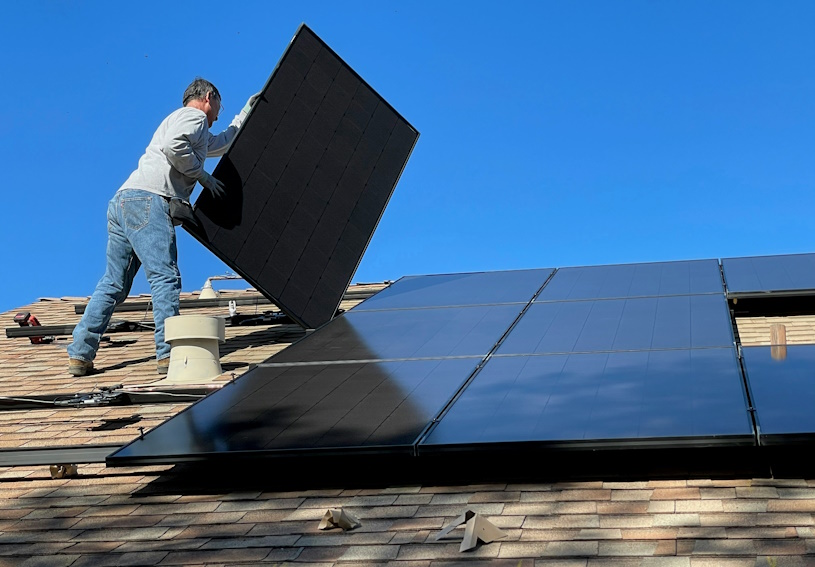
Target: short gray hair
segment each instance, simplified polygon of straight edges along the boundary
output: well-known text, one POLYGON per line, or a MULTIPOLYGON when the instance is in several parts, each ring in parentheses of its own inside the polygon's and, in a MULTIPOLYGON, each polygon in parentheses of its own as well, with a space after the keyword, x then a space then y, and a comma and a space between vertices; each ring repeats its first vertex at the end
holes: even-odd
POLYGON ((207 95, 212 94, 217 97, 220 102, 221 97, 218 89, 210 82, 200 77, 196 77, 194 81, 187 87, 184 93, 182 103, 185 107, 191 100, 202 100, 206 99, 207 95))

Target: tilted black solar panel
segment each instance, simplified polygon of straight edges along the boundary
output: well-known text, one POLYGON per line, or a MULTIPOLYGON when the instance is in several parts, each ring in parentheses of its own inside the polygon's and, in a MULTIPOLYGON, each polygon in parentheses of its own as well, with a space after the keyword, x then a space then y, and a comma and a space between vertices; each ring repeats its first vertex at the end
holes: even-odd
POLYGON ((285 52, 232 145, 212 174, 227 186, 228 198, 218 199, 203 191, 194 208, 200 227, 189 232, 302 326, 313 329, 331 320, 371 238, 418 137, 419 133, 304 24, 285 52))

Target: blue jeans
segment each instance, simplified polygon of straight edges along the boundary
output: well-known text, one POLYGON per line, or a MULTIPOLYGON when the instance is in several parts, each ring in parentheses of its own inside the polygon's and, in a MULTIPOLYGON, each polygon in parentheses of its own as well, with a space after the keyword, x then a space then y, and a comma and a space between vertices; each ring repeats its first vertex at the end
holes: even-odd
POLYGON ((108 225, 107 262, 106 271, 93 293, 80 322, 73 331, 73 342, 67 347, 70 358, 92 362, 99 347, 100 338, 107 328, 115 307, 125 300, 130 291, 134 276, 143 263, 152 294, 157 360, 170 356, 170 345, 164 341, 164 322, 167 317, 178 315, 181 280, 177 262, 176 234, 169 212, 169 202, 161 196, 141 190, 123 189, 117 192, 108 205, 108 225))

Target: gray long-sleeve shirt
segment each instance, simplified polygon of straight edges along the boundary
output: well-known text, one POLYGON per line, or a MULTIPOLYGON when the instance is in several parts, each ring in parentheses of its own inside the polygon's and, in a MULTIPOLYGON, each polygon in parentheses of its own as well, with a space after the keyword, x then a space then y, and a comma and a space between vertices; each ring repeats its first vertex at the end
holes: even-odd
POLYGON ((214 157, 223 155, 230 145, 244 118, 243 112, 236 116, 228 128, 216 136, 209 133, 208 121, 205 112, 191 107, 183 107, 173 112, 163 120, 157 129, 139 162, 137 168, 119 189, 140 189, 167 197, 188 200, 194 188, 196 182, 204 173, 204 162, 207 157, 214 157))

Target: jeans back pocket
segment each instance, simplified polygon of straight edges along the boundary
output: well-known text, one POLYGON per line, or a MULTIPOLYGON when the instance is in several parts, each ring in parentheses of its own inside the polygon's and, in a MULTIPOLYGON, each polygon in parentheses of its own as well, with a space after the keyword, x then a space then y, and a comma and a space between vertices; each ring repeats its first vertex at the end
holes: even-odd
POLYGON ((124 221, 127 228, 133 230, 139 230, 148 224, 151 204, 151 197, 130 197, 122 199, 121 203, 124 221))

